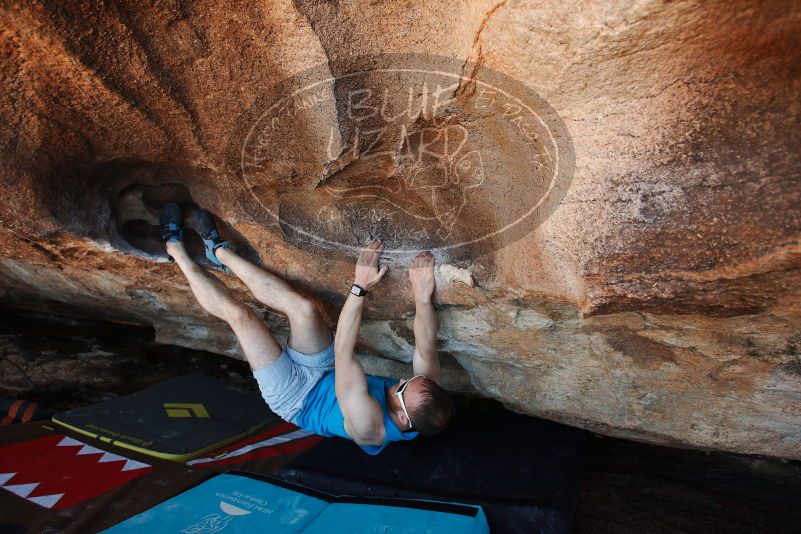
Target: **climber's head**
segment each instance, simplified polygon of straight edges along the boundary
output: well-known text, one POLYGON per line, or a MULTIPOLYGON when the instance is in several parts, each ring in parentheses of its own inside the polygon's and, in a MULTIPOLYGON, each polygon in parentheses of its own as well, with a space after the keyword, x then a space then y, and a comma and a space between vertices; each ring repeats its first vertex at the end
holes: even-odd
POLYGON ((418 375, 407 380, 400 380, 398 384, 388 390, 388 407, 401 431, 417 431, 425 435, 435 434, 445 428, 452 418, 455 412, 454 404, 445 390, 438 384, 422 375, 418 375))

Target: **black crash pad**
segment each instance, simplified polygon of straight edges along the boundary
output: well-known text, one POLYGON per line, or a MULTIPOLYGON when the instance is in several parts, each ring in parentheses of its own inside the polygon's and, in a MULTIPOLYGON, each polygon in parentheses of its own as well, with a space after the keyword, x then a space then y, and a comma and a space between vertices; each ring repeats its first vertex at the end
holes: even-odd
POLYGON ((458 416, 451 426, 439 435, 391 444, 378 456, 369 456, 349 441, 337 438, 327 439, 296 458, 279 473, 280 478, 332 493, 359 496, 422 498, 440 499, 480 505, 485 509, 492 533, 569 532, 576 503, 586 431, 510 412, 494 402, 478 400, 458 400, 458 416))
POLYGON ((236 389, 212 378, 198 375, 186 375, 147 388, 131 395, 58 413, 52 417, 55 423, 80 433, 155 457, 182 462, 246 436, 258 430, 275 418, 259 393, 236 389))

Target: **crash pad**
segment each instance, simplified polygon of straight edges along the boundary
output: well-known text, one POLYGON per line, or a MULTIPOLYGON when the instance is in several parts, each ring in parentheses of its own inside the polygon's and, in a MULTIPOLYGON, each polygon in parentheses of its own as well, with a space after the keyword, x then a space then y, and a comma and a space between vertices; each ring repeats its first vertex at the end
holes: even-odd
POLYGON ((341 497, 265 476, 239 472, 233 472, 217 476, 105 531, 114 534, 162 532, 205 533, 224 530, 231 533, 242 532, 320 533, 331 534, 344 533, 353 534, 372 532, 415 534, 473 534, 490 533, 481 507, 453 503, 421 500, 341 497))
POLYGON ((0 447, 0 488, 45 508, 64 509, 75 506, 150 472, 151 465, 97 448, 62 434, 53 434, 39 438, 0 447))
POLYGON ((240 390, 212 378, 199 375, 186 375, 157 384, 130 395, 58 413, 53 416, 53 422, 77 432, 158 458, 183 462, 254 433, 276 418, 258 392, 240 390))
POLYGON ((282 455, 295 454, 305 450, 320 442, 324 438, 299 429, 295 424, 281 422, 268 429, 194 459, 188 461, 187 465, 199 468, 216 468, 271 458, 282 455))
POLYGON ((336 438, 326 439, 295 458, 278 473, 279 478, 331 493, 381 497, 431 498, 482 505, 493 534, 519 534, 537 532, 558 533, 571 531, 573 513, 577 500, 586 431, 556 423, 510 412, 497 403, 488 400, 456 398, 457 415, 451 425, 439 434, 391 444, 381 454, 374 457, 365 454, 347 440, 336 438))
POLYGON ((53 412, 35 402, 0 395, 0 426, 4 426, 17 423, 23 423, 45 419, 49 419, 53 412))

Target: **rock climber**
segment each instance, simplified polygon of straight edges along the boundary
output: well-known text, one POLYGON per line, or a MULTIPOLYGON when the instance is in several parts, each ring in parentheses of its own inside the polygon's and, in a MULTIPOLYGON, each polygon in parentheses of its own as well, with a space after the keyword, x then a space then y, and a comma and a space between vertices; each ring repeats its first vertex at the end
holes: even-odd
POLYGON ((228 241, 222 237, 211 214, 203 209, 197 213, 196 227, 204 241, 206 256, 213 264, 238 276, 262 304, 288 316, 290 332, 285 349, 281 347, 260 317, 249 307, 236 299, 218 279, 207 272, 190 257, 183 243, 183 213, 178 203, 169 203, 163 209, 160 220, 162 237, 169 255, 179 266, 199 304, 209 313, 227 322, 236 335, 266 402, 277 415, 307 431, 327 437, 338 436, 352 440, 369 454, 379 454, 391 441, 410 440, 421 434, 433 434, 443 429, 454 416, 454 405, 441 385, 441 370, 436 345, 437 321, 432 301, 435 286, 433 254, 424 252, 415 257, 408 268, 416 310, 414 324, 415 346, 413 361, 414 377, 399 380, 366 374, 354 352, 368 291, 382 280, 388 269, 386 265, 379 267, 379 258, 384 246, 380 240, 371 240, 361 252, 355 267, 354 283, 340 314, 334 338, 313 301, 296 292, 286 281, 236 254, 228 241))

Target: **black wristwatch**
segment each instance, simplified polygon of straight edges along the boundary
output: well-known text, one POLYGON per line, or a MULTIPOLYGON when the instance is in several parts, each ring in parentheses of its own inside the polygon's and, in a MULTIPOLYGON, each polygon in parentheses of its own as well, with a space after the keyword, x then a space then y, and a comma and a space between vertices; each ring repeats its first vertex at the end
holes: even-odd
POLYGON ((367 295, 368 291, 360 286, 354 283, 351 287, 350 292, 352 294, 359 297, 362 297, 367 295))

